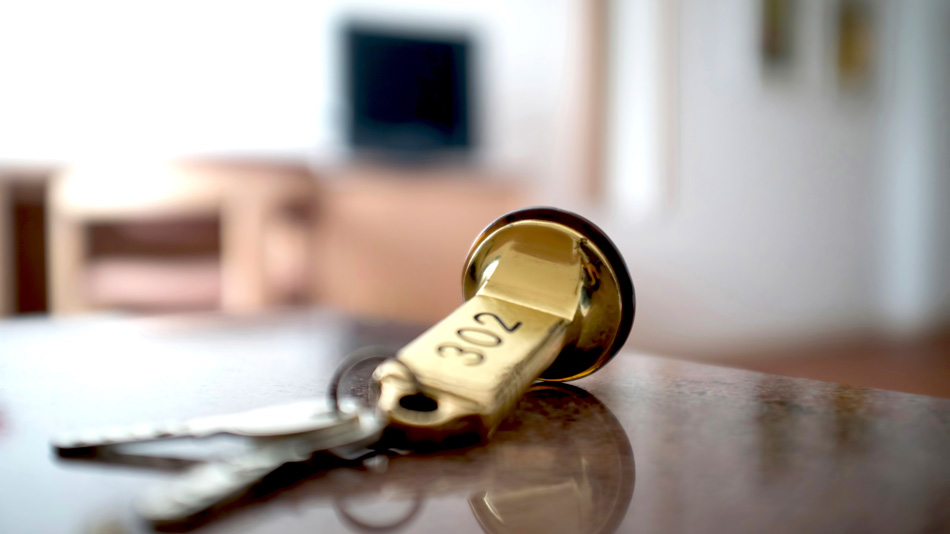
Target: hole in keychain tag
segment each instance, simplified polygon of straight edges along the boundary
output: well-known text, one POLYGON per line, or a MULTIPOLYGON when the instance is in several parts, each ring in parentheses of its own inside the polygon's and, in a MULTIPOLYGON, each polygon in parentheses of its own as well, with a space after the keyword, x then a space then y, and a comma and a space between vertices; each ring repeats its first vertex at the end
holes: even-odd
POLYGON ((438 409, 438 404, 436 400, 429 397, 422 393, 414 393, 416 394, 406 395, 401 398, 399 402, 400 406, 408 410, 419 412, 432 412, 438 409))

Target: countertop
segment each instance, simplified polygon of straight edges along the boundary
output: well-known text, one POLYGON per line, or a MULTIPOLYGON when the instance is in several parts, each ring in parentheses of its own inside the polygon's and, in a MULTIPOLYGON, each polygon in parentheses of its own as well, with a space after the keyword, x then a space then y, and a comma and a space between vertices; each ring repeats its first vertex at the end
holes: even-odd
MULTIPOLYGON (((319 461, 293 465, 278 482, 263 484, 241 499, 195 524, 175 527, 210 533, 295 532, 565 532, 892 533, 950 532, 950 400, 846 386, 703 365, 625 351, 599 372, 569 385, 536 385, 486 445, 422 454, 396 454, 326 470, 319 461)), ((199 459, 225 454, 234 443, 153 444, 110 457, 61 459, 50 449, 49 438, 64 431, 224 413, 324 395, 335 366, 346 353, 361 345, 384 344, 397 347, 421 332, 418 328, 354 321, 320 310, 265 318, 147 321, 105 316, 66 320, 34 319, 0 322, 0 533, 129 533, 153 530, 133 513, 133 503, 143 490, 190 467, 199 459)))

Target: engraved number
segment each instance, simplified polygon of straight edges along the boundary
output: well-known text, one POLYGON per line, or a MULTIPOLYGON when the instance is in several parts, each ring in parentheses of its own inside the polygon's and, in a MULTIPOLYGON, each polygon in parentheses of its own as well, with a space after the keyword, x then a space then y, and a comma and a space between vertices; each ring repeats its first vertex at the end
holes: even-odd
POLYGON ((459 338, 471 344, 486 347, 492 347, 500 345, 502 343, 502 339, 498 336, 484 329, 472 328, 463 328, 456 331, 459 338))
MULTIPOLYGON (((500 346, 503 342, 502 337, 487 329, 468 327, 457 329, 456 334, 460 340, 471 345, 488 348, 500 346)), ((444 343, 435 348, 440 356, 460 358, 461 363, 468 366, 480 365, 486 357, 478 350, 467 348, 454 343, 444 343)), ((520 321, 509 327, 497 314, 487 312, 480 312, 473 317, 474 321, 481 325, 490 326, 481 320, 485 316, 493 318, 508 334, 514 332, 522 325, 520 321)))
POLYGON ((466 365, 471 366, 480 364, 484 359, 484 355, 477 351, 466 349, 453 344, 442 344, 436 349, 440 356, 446 356, 453 355, 457 357, 463 358, 462 362, 466 365))
POLYGON ((474 320, 480 324, 485 324, 480 318, 487 316, 492 318, 499 323, 502 328, 508 332, 513 332, 517 330, 523 323, 519 321, 510 327, 503 322, 501 318, 497 315, 493 313, 486 312, 482 312, 474 315, 474 320))

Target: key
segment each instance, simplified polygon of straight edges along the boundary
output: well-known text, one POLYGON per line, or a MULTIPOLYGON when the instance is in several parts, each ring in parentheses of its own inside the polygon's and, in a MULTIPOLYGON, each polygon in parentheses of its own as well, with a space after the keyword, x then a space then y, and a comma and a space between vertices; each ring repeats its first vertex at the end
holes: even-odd
POLYGON ((307 432, 265 442, 249 452, 226 460, 210 462, 193 468, 170 482, 153 488, 136 501, 135 507, 140 516, 156 525, 179 523, 190 519, 214 506, 227 502, 242 495, 251 487, 279 468, 289 463, 305 461, 318 452, 326 452, 345 458, 379 441, 387 421, 377 410, 344 406, 340 412, 325 412, 324 423, 320 428, 307 432))
POLYGON ((551 208, 531 208, 506 214, 488 226, 476 239, 468 255, 462 274, 464 304, 397 353, 396 361, 384 362, 373 374, 380 388, 378 407, 390 417, 391 436, 410 444, 443 444, 450 440, 486 439, 534 380, 566 381, 586 376, 604 366, 622 347, 632 326, 635 310, 634 287, 620 253, 607 236, 591 222, 575 214, 551 208))
POLYGON ((328 410, 326 402, 321 400, 307 400, 231 414, 198 418, 177 422, 169 422, 157 424, 143 424, 82 431, 55 437, 50 441, 60 455, 78 454, 99 447, 172 439, 189 438, 201 439, 221 434, 227 434, 252 438, 261 438, 287 436, 315 431, 345 423, 351 425, 358 425, 357 414, 340 415, 328 410))

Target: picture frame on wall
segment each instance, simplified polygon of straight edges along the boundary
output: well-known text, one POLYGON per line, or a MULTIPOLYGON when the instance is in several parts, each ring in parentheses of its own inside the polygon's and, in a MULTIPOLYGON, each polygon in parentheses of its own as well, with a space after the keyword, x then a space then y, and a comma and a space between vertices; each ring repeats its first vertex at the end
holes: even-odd
POLYGON ((870 87, 875 68, 875 54, 878 38, 875 24, 877 15, 874 2, 870 0, 835 0, 831 16, 832 28, 830 56, 835 84, 840 93, 850 94, 866 92, 870 87))
POLYGON ((786 75, 792 71, 795 62, 796 18, 796 5, 794 0, 760 0, 759 11, 759 27, 758 31, 759 43, 759 55, 762 72, 765 76, 786 75))

